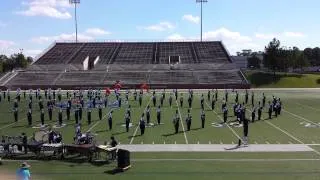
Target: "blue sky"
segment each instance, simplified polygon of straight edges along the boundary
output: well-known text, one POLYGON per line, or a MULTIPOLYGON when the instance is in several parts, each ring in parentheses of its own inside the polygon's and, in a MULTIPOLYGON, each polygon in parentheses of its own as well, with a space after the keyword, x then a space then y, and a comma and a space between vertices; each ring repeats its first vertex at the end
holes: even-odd
MULTIPOLYGON (((203 39, 208 40, 222 40, 231 54, 244 49, 263 50, 264 46, 275 36, 286 46, 297 46, 301 48, 319 46, 320 34, 319 12, 320 0, 271 0, 267 1, 257 0, 219 0, 208 0, 203 9, 203 39)), ((200 39, 200 5, 195 3, 196 0, 123 0, 82 0, 78 8, 78 36, 81 41, 110 40, 146 41, 159 40, 195 40, 200 39)), ((34 56, 40 53, 55 41, 66 41, 75 39, 74 14, 74 7, 68 4, 68 0, 4 0, 0 8, 0 53, 10 54, 23 49, 24 53, 34 56)))

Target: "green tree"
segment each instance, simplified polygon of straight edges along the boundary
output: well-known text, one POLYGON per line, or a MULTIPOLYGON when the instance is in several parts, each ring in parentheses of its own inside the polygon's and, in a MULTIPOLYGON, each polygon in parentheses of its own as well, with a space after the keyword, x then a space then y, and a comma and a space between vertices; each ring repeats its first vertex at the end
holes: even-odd
POLYGON ((34 60, 32 57, 28 56, 26 60, 27 60, 28 65, 32 63, 34 60))
POLYGON ((275 77, 275 71, 277 70, 278 66, 277 62, 278 60, 279 51, 280 45, 280 41, 275 38, 267 45, 269 46, 265 47, 265 51, 263 59, 264 66, 273 71, 275 77))
POLYGON ((304 69, 302 68, 310 65, 310 63, 308 59, 303 52, 299 52, 301 53, 299 54, 296 62, 297 66, 297 67, 301 69, 301 71, 304 69))
POLYGON ((252 67, 256 68, 260 68, 261 60, 258 58, 256 53, 254 53, 249 57, 247 59, 247 67, 250 68, 252 67))
POLYGON ((317 47, 313 49, 312 52, 312 64, 315 66, 320 65, 320 48, 318 47, 317 47))
POLYGON ((314 63, 310 63, 313 61, 313 49, 311 48, 305 48, 303 52, 305 57, 306 58, 307 58, 311 65, 312 64, 314 63))

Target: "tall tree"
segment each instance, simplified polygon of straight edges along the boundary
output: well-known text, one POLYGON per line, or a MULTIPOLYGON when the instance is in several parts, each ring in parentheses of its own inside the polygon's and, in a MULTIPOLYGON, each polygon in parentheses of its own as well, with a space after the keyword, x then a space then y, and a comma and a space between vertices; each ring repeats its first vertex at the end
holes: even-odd
POLYGON ((247 67, 249 68, 253 67, 256 68, 260 68, 261 60, 258 58, 257 53, 252 53, 252 54, 251 56, 247 58, 247 67))
POLYGON ((313 61, 312 62, 313 65, 316 66, 320 65, 320 48, 318 47, 317 47, 313 49, 312 52, 313 61))
POLYGON ((280 41, 275 38, 267 45, 269 46, 265 47, 265 51, 263 60, 264 66, 270 69, 274 72, 274 76, 276 71, 278 67, 277 64, 278 57, 280 45, 280 41))
POLYGON ((306 57, 312 66, 313 62, 312 64, 313 60, 313 49, 311 48, 305 48, 303 52, 305 57, 305 59, 306 57))
POLYGON ((301 69, 302 72, 303 68, 304 67, 305 67, 311 64, 309 63, 308 59, 303 52, 299 52, 301 53, 299 54, 296 62, 297 66, 297 67, 301 69))

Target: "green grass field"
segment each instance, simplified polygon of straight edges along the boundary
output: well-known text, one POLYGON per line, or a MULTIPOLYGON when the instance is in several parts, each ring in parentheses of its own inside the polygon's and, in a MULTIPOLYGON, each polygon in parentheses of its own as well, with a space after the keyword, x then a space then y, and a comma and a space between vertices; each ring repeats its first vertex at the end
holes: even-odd
MULTIPOLYGON (((132 153, 132 167, 128 172, 111 175, 107 172, 111 170, 117 165, 114 163, 101 166, 90 164, 85 162, 77 163, 54 161, 31 161, 33 175, 35 179, 89 179, 93 177, 100 179, 116 178, 121 179, 200 179, 235 179, 239 180, 246 179, 281 179, 285 178, 292 179, 319 179, 320 171, 320 142, 319 121, 320 103, 320 90, 301 90, 297 89, 287 90, 254 90, 256 103, 261 100, 262 92, 266 94, 268 102, 273 96, 280 97, 284 108, 280 116, 271 120, 263 120, 250 124, 249 133, 249 144, 305 144, 315 150, 308 152, 216 152, 208 153, 192 152, 176 153, 170 152, 144 153, 138 152, 132 153)), ((181 133, 173 134, 174 130, 172 120, 175 111, 179 109, 184 123, 187 112, 187 93, 183 93, 184 99, 184 108, 178 107, 174 100, 173 107, 169 107, 168 100, 169 94, 166 95, 166 100, 162 108, 162 125, 147 128, 144 136, 139 136, 140 132, 136 127, 141 115, 149 103, 152 108, 151 115, 151 122, 156 122, 156 113, 151 101, 151 94, 144 95, 142 108, 130 97, 129 103, 132 107, 132 120, 134 125, 127 134, 123 125, 124 120, 124 112, 127 105, 120 109, 114 109, 114 127, 112 131, 107 130, 107 115, 102 121, 98 121, 98 111, 93 111, 93 123, 87 126, 86 111, 83 112, 82 129, 97 134, 98 144, 108 140, 113 134, 121 144, 229 144, 236 144, 238 137, 243 137, 242 128, 227 126, 220 128, 212 127, 211 122, 221 123, 221 103, 225 91, 219 91, 218 100, 214 112, 210 109, 206 91, 195 91, 193 106, 191 111, 193 118, 191 132, 183 131, 186 125, 180 124, 181 133), (203 92, 206 102, 206 128, 200 129, 200 97, 203 92)), ((0 104, 1 122, 0 120, 0 135, 18 135, 22 132, 26 132, 29 137, 38 129, 27 128, 26 110, 27 104, 24 100, 20 104, 19 123, 13 123, 13 115, 10 110, 13 104, 3 100, 0 104)), ((74 134, 74 117, 72 112, 70 122, 66 122, 67 126, 57 130, 62 132, 65 143, 72 143, 72 138, 74 134)), ((1 170, 12 174, 20 163, 8 161, 1 166, 1 170)), ((229 96, 229 121, 234 120, 232 107, 234 100, 235 94, 230 91, 229 96)), ((33 103, 34 108, 33 115, 34 124, 38 124, 40 120, 38 103, 33 103)), ((251 105, 247 105, 247 118, 250 118, 251 105)), ((244 101, 244 91, 240 91, 240 102, 244 101)), ((47 124, 54 125, 56 121, 46 121, 47 124)), ((110 107, 103 110, 105 115, 109 112, 110 107)), ((266 109, 264 109, 263 118, 267 117, 266 109)), ((159 104, 160 91, 157 100, 159 104)), ((251 102, 251 94, 248 101, 251 102)), ((56 111, 53 119, 56 119, 56 111)))
POLYGON ((271 71, 270 73, 266 72, 254 71, 246 71, 245 74, 249 82, 250 82, 253 87, 258 88, 319 88, 320 86, 320 75, 318 74, 306 74, 284 73, 276 73, 276 77, 271 71))

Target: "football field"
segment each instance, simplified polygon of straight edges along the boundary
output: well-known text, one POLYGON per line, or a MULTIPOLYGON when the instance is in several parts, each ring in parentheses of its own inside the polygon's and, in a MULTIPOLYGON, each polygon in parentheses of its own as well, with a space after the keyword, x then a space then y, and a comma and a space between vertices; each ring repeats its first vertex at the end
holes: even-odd
MULTIPOLYGON (((86 109, 84 109, 81 124, 82 133, 89 131, 94 134, 97 143, 102 144, 107 141, 114 135, 122 147, 132 151, 132 164, 133 168, 126 172, 113 176, 118 179, 148 179, 152 178, 159 179, 244 179, 282 179, 287 177, 291 179, 319 179, 320 171, 320 122, 319 118, 320 108, 320 90, 316 89, 258 89, 249 91, 249 102, 246 106, 246 117, 251 120, 251 92, 254 92, 254 99, 256 106, 262 99, 262 92, 266 94, 267 102, 272 100, 272 95, 282 100, 282 111, 280 116, 267 119, 267 104, 263 111, 262 120, 249 124, 249 147, 232 150, 224 150, 236 145, 239 138, 243 138, 243 128, 231 122, 236 119, 233 115, 233 108, 235 93, 229 90, 228 107, 229 111, 228 124, 221 124, 223 117, 221 108, 224 91, 219 91, 215 109, 211 110, 211 102, 207 97, 207 90, 195 90, 191 112, 192 116, 191 131, 186 131, 186 125, 185 120, 188 108, 187 100, 188 96, 187 91, 180 91, 177 102, 173 96, 172 108, 169 106, 168 99, 172 91, 167 89, 164 104, 161 108, 161 125, 156 125, 156 108, 151 100, 152 92, 144 93, 142 106, 140 108, 138 101, 134 101, 131 92, 129 96, 129 102, 123 102, 121 108, 109 107, 103 109, 103 120, 99 121, 97 109, 92 111, 92 123, 88 126, 86 109), (146 128, 145 134, 141 137, 138 125, 141 115, 149 104, 151 108, 151 121, 154 125, 146 128), (205 128, 201 128, 200 111, 200 96, 204 94, 206 119, 205 128), (132 125, 127 133, 124 124, 124 114, 129 103, 131 107, 131 117, 132 125), (181 118, 178 135, 174 133, 173 118, 177 109, 181 118), (109 130, 107 122, 108 113, 113 110, 113 129, 109 130), (179 98, 183 95, 184 103, 182 108, 180 105, 179 98)), ((31 161, 33 174, 39 179, 90 179, 93 175, 99 179, 110 178, 110 171, 117 164, 110 164, 102 166, 98 166, 87 163, 76 163, 56 161, 31 161)), ((13 101, 9 102, 2 98, 0 105, 1 120, 0 125, 0 135, 16 136, 24 132, 31 138, 33 133, 40 129, 27 126, 27 96, 26 101, 22 95, 22 100, 19 104, 19 121, 15 124, 12 111, 13 101)), ((75 130, 75 122, 73 111, 69 121, 64 120, 66 126, 55 130, 62 133, 64 143, 72 143, 75 130)), ((33 126, 37 126, 40 122, 40 114, 38 101, 34 99, 33 108, 33 126)), ((5 161, 3 167, 8 173, 13 172, 18 162, 5 161)), ((51 126, 55 125, 57 121, 57 110, 55 109, 53 115, 53 121, 48 120, 47 111, 45 115, 45 123, 51 126)), ((239 102, 243 103, 245 95, 243 90, 239 90, 239 102)), ((157 100, 159 106, 162 90, 156 91, 157 100)), ((114 101, 115 97, 112 93, 108 101, 114 101)), ((15 93, 11 92, 11 100, 15 93)), ((125 99, 124 92, 121 99, 125 99)), ((66 119, 66 113, 64 112, 64 119, 66 119)))

